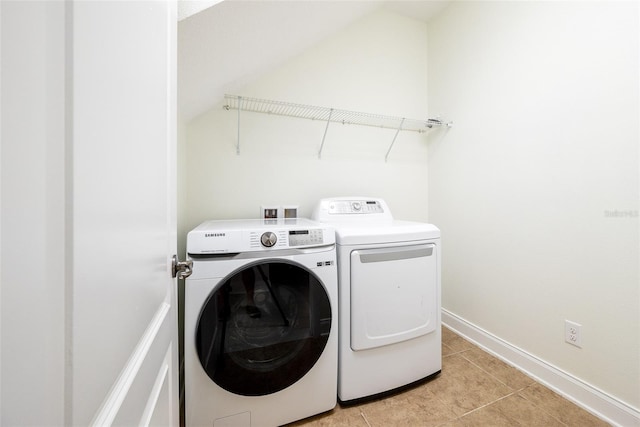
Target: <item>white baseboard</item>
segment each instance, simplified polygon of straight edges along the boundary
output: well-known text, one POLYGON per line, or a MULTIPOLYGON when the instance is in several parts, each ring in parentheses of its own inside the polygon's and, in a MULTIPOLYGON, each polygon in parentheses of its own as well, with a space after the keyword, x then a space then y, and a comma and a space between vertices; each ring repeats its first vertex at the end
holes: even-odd
POLYGON ((640 411, 592 386, 572 376, 558 368, 528 353, 493 335, 460 317, 442 308, 442 323, 452 330, 500 359, 506 363, 522 371, 537 381, 603 420, 615 426, 626 427, 633 427, 640 426, 640 411))

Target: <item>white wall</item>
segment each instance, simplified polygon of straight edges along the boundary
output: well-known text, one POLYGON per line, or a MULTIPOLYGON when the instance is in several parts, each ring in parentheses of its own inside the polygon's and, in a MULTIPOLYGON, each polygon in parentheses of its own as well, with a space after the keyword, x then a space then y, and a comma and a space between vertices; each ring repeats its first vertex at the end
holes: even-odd
MULTIPOLYGON (((260 204, 299 204, 302 216, 309 216, 316 201, 322 197, 346 195, 370 195, 384 197, 397 218, 420 220, 427 219, 427 147, 425 135, 409 132, 400 133, 386 164, 383 158, 394 136, 394 130, 334 124, 329 126, 321 160, 317 157, 326 123, 286 117, 276 117, 244 112, 241 117, 240 155, 236 155, 237 112, 224 110, 218 106, 189 123, 187 130, 187 219, 180 225, 184 233, 205 219, 258 218, 260 204)), ((426 55, 426 24, 390 13, 375 12, 289 61, 244 89, 238 95, 412 118, 427 118, 426 55)))
POLYGON ((637 2, 455 2, 429 24, 429 110, 442 112, 456 122, 445 138, 433 138, 429 147, 429 219, 443 230, 443 308, 477 326, 635 408, 640 408, 639 177, 639 15, 637 2), (564 343, 564 319, 582 324, 582 349, 564 343))

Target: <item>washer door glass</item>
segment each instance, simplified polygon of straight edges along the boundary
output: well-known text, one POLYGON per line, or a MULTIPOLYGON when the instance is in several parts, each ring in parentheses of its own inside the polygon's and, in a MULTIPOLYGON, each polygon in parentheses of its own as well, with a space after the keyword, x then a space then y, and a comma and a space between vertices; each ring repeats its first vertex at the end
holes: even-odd
POLYGON ((302 266, 284 261, 264 261, 246 267, 228 277, 212 292, 202 310, 196 332, 196 350, 201 363, 208 376, 219 386, 232 393, 248 396, 257 396, 275 393, 288 387, 304 376, 315 364, 325 348, 331 329, 331 308, 329 298, 322 284, 314 274, 302 266))

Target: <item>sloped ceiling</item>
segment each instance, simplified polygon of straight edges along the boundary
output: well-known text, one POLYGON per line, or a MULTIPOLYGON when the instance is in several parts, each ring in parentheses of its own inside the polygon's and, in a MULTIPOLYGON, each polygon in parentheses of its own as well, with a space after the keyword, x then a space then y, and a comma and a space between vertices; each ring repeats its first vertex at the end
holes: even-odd
POLYGON ((336 1, 314 0, 281 1, 213 0, 195 2, 183 0, 180 4, 180 21, 178 25, 178 106, 180 115, 186 122, 208 110, 221 101, 225 93, 233 93, 260 76, 365 15, 379 8, 384 8, 425 22, 447 5, 449 1, 356 1, 348 0, 336 1))

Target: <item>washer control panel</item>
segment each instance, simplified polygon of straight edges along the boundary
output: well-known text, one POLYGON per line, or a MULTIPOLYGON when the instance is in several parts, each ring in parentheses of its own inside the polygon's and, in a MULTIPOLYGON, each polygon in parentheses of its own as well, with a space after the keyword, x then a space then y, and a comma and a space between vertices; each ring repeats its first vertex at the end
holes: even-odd
POLYGON ((259 219, 239 220, 215 220, 204 222, 187 234, 187 253, 194 255, 220 254, 276 250, 294 248, 298 249, 334 245, 335 241, 335 231, 333 227, 302 218, 266 220, 259 219))
POLYGON ((323 244, 323 229, 307 229, 305 230, 290 230, 288 235, 289 239, 289 246, 293 247, 296 246, 308 246, 319 245, 323 244))

